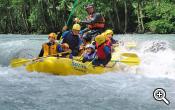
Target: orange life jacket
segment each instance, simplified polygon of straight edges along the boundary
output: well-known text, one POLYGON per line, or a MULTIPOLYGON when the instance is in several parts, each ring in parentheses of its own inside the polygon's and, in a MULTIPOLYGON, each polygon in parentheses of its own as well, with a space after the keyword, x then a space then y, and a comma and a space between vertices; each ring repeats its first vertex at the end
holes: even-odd
POLYGON ((56 43, 52 44, 54 45, 49 46, 47 45, 49 44, 45 43, 42 45, 44 52, 43 56, 45 57, 48 56, 57 56, 57 48, 58 44, 56 43))

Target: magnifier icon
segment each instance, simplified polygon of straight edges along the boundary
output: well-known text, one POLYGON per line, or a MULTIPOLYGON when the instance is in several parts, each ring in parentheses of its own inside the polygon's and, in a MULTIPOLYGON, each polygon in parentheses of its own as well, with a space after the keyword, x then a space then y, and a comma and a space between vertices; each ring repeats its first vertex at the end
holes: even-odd
POLYGON ((170 102, 166 97, 166 91, 162 88, 158 88, 154 90, 153 95, 154 99, 158 101, 162 101, 166 104, 169 105, 170 103, 170 102))

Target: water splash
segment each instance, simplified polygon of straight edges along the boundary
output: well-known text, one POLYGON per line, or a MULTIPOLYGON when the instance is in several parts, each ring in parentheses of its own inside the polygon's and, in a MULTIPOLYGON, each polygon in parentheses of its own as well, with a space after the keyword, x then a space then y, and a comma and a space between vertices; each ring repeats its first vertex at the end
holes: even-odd
POLYGON ((154 42, 152 43, 151 41, 152 45, 148 45, 151 47, 145 48, 144 47, 140 49, 139 54, 142 60, 142 62, 140 66, 139 67, 139 73, 146 75, 150 77, 166 77, 175 79, 175 51, 170 48, 167 44, 168 43, 163 42, 155 43, 154 42), (159 44, 163 44, 164 45, 159 45, 159 44))
MULTIPOLYGON (((132 39, 139 43, 137 47, 126 51, 135 52, 141 57, 142 61, 141 65, 138 67, 123 67, 120 72, 111 72, 100 75, 69 76, 58 76, 42 74, 36 72, 32 73, 28 73, 24 68, 16 68, 14 69, 7 66, 3 67, 0 66, 0 100, 0 109, 5 110, 7 109, 12 110, 17 110, 21 109, 30 110, 41 110, 45 109, 50 110, 56 109, 69 110, 71 109, 82 110, 82 107, 85 110, 93 109, 98 110, 116 110, 120 109, 129 110, 173 110, 175 107, 173 103, 175 103, 174 92, 175 94, 174 87, 175 81, 164 77, 174 77, 173 74, 175 64, 174 61, 174 56, 175 52, 168 43, 170 42, 165 40, 166 44, 163 45, 163 49, 158 47, 154 47, 152 41, 145 40, 141 41, 134 38, 132 39), (152 94, 153 90, 158 87, 161 87, 167 90, 167 97, 171 102, 170 107, 160 102, 157 102, 153 99, 152 94), (152 51, 152 46, 159 51, 152 51), (148 77, 157 77, 153 79, 148 77)), ((25 49, 34 49, 34 55, 39 51, 44 40, 38 42, 37 40, 31 40, 26 38, 25 40, 19 41, 21 40, 11 41, 4 44, 0 43, 0 65, 3 65, 6 60, 5 58, 13 57, 17 55, 19 57, 24 55, 19 54, 25 49), (11 52, 7 53, 9 49, 11 52)), ((32 55, 33 51, 25 51, 32 55)))
POLYGON ((175 79, 175 52, 170 46, 170 45, 169 41, 161 40, 154 40, 150 41, 143 41, 139 43, 137 48, 134 49, 136 50, 131 50, 131 52, 136 52, 139 56, 141 60, 141 65, 140 65, 135 69, 131 68, 127 68, 127 71, 131 71, 135 70, 135 73, 146 75, 148 77, 165 77, 173 79, 175 79))
POLYGON ((45 40, 39 41, 35 39, 34 41, 32 38, 32 40, 29 38, 25 38, 27 39, 24 39, 20 40, 22 39, 16 40, 16 38, 13 42, 13 40, 9 40, 1 42, 0 45, 0 52, 1 50, 0 57, 0 65, 4 66, 8 66, 9 63, 11 59, 16 58, 32 58, 38 55, 39 52, 42 44, 42 42, 45 40))
MULTIPOLYGON (((163 37, 158 40, 157 38, 155 39, 148 38, 147 36, 138 37, 138 35, 119 35, 121 36, 117 36, 117 38, 121 37, 121 39, 120 40, 124 42, 133 41, 137 43, 137 47, 136 48, 128 49, 123 49, 124 51, 137 53, 141 60, 141 64, 137 67, 126 67, 126 65, 121 64, 121 72, 126 73, 134 73, 144 75, 150 77, 166 77, 170 78, 175 79, 175 51, 171 41, 172 41, 173 38, 171 39, 163 37)), ((40 40, 36 38, 34 38, 30 36, 30 37, 25 39, 19 40, 17 39, 13 41, 13 40, 8 41, 0 43, 0 48, 1 52, 0 57, 0 64, 3 66, 8 66, 9 62, 12 58, 23 57, 31 58, 33 56, 37 56, 40 50, 42 43, 46 41, 47 40, 43 39, 40 40)))

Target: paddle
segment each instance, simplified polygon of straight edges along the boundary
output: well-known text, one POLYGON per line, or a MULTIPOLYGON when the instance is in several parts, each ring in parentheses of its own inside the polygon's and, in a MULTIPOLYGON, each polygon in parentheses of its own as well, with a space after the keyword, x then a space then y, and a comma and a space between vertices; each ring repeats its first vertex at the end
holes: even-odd
POLYGON ((123 56, 128 57, 138 57, 138 55, 134 53, 122 53, 119 55, 123 56))
MULTIPOLYGON (((130 66, 135 66, 140 64, 140 60, 137 55, 138 54, 132 53, 123 53, 120 55, 128 58, 124 58, 121 60, 112 60, 110 61, 115 63, 111 66, 114 67, 117 62, 120 62, 130 66)), ((87 66, 88 66, 97 58, 95 58, 90 62, 89 62, 87 66)))
MULTIPOLYGON (((120 62, 128 65, 131 66, 139 65, 140 64, 140 60, 137 54, 133 53, 121 53, 120 56, 122 57, 126 57, 124 59, 120 60, 111 60, 111 62, 115 62, 114 65, 118 62, 120 62)), ((82 56, 79 58, 74 58, 74 60, 81 61, 81 59, 83 56, 82 56)), ((95 58, 90 62, 88 63, 88 67, 95 59, 95 58)))
POLYGON ((131 66, 139 65, 140 63, 140 59, 137 57, 133 58, 135 57, 129 57, 125 58, 121 60, 111 60, 111 62, 120 62, 125 64, 131 66))
POLYGON ((96 57, 94 58, 93 59, 93 60, 88 63, 87 67, 89 67, 90 64, 93 64, 91 63, 97 59, 96 57))
POLYGON ((115 62, 114 64, 114 66, 116 62, 119 62, 123 63, 127 65, 132 66, 139 65, 140 64, 140 60, 137 54, 135 53, 130 53, 124 52, 126 53, 121 53, 120 56, 120 58, 123 58, 120 60, 115 60, 115 56, 114 59, 111 60, 111 62, 115 62))
POLYGON ((15 59, 11 60, 10 65, 10 66, 16 68, 14 67, 19 67, 33 60, 34 59, 29 59, 21 58, 17 58, 19 59, 15 59))
POLYGON ((78 4, 78 0, 74 0, 73 9, 72 7, 71 12, 66 23, 66 26, 68 26, 71 18, 75 11, 75 9, 78 4))
POLYGON ((120 58, 127 57, 138 58, 138 55, 135 53, 130 53, 124 52, 126 53, 113 53, 112 55, 112 59, 110 60, 116 60, 120 58))
POLYGON ((126 44, 125 44, 127 48, 135 48, 137 46, 136 42, 126 42, 126 44))
MULTIPOLYGON (((20 58, 11 60, 10 64, 11 68, 12 66, 13 68, 22 66, 32 61, 36 61, 36 60, 44 58, 50 57, 52 56, 48 56, 44 57, 40 57, 32 59, 20 58)), ((56 54, 54 54, 60 56, 63 55, 61 54, 71 53, 71 51, 66 51, 68 52, 63 52, 56 54)), ((54 56, 54 55, 53 55, 53 56, 54 56)))
MULTIPOLYGON (((63 28, 62 27, 62 32, 66 31, 70 23, 71 18, 74 13, 77 6, 78 6, 78 2, 80 2, 78 0, 74 0, 74 3, 70 13, 68 17, 67 23, 66 21, 65 24, 63 28)), ((61 43, 62 41, 62 33, 61 36, 59 40, 58 39, 58 43, 61 43)), ((61 33, 60 31, 59 34, 61 33)), ((64 15, 63 14, 63 16, 64 16, 64 15)))

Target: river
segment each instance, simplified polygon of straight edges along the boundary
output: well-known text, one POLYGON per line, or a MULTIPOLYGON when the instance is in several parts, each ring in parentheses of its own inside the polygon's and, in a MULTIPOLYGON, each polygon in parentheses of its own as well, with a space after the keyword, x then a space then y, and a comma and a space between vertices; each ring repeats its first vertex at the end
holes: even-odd
POLYGON ((124 35, 116 35, 115 38, 124 41, 133 41, 137 42, 137 47, 128 51, 132 52, 136 52, 141 59, 141 64, 137 67, 128 67, 120 71, 112 72, 105 73, 101 75, 90 75, 92 74, 81 76, 62 76, 48 75, 40 73, 35 72, 31 73, 27 72, 23 67, 19 68, 12 68, 8 66, 11 59, 19 57, 26 57, 31 58, 38 55, 41 48, 42 43, 47 42, 47 36, 43 35, 0 35, 0 110, 175 110, 175 39, 175 35, 163 35, 129 34, 124 35), (163 101, 159 102, 153 99, 153 92, 155 88, 164 88, 167 93, 167 98, 170 102, 170 105, 166 105, 163 101))

